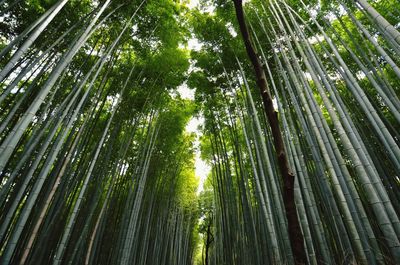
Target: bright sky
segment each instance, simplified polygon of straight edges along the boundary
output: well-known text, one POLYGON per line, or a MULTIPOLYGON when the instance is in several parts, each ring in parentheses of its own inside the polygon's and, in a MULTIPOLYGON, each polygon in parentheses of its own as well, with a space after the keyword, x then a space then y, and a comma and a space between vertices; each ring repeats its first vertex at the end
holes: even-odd
MULTIPOLYGON (((195 133, 196 137, 194 142, 195 152, 195 175, 200 179, 198 188, 197 193, 199 193, 203 190, 204 182, 210 172, 211 168, 205 161, 200 158, 200 138, 202 134, 198 127, 204 123, 204 119, 201 115, 200 117, 192 117, 188 123, 186 127, 186 132, 191 133, 195 133)), ((194 100, 194 90, 189 89, 186 84, 182 84, 177 90, 181 97, 187 99, 194 100)))
POLYGON ((199 0, 190 0, 188 6, 190 8, 194 8, 199 4, 199 0))
POLYGON ((194 132, 196 134, 196 138, 194 143, 195 151, 195 173, 200 179, 199 186, 197 192, 198 193, 199 193, 203 190, 204 182, 210 172, 211 168, 205 161, 200 158, 200 141, 199 139, 201 135, 201 131, 199 131, 199 126, 203 124, 204 123, 204 119, 201 115, 201 117, 193 117, 189 122, 186 127, 186 131, 190 133, 194 132))
MULTIPOLYGON (((200 158, 200 138, 202 134, 198 127, 204 123, 204 119, 201 115, 200 117, 193 117, 188 123, 185 130, 189 133, 195 133, 196 137, 194 142, 195 152, 195 175, 200 179, 198 188, 197 193, 199 193, 203 190, 204 182, 210 172, 211 168, 205 161, 200 158)), ((187 87, 186 83, 183 83, 177 90, 181 97, 187 99, 194 100, 194 95, 195 91, 187 87)), ((201 50, 201 45, 197 39, 193 38, 188 41, 188 48, 191 50, 201 50)), ((190 0, 188 6, 190 8, 194 8, 199 5, 199 0, 190 0)))
POLYGON ((202 44, 200 43, 199 42, 196 38, 192 38, 188 40, 188 48, 191 50, 199 51, 202 47, 202 44))
POLYGON ((211 5, 205 6, 204 5, 200 7, 199 0, 189 0, 187 6, 192 9, 193 8, 199 7, 201 10, 201 12, 213 13, 213 12, 215 9, 215 7, 211 5))
POLYGON ((187 99, 194 100, 194 95, 195 91, 191 89, 188 88, 186 83, 184 83, 178 87, 177 90, 177 91, 183 99, 187 99))

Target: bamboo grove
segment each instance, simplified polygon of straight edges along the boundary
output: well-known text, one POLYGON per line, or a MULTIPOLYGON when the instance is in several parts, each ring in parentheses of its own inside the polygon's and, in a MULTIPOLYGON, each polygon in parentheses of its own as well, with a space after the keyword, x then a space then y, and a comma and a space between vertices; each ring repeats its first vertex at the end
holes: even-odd
MULTIPOLYGON (((308 264, 399 264, 399 259, 399 134, 400 128, 399 109, 399 32, 393 25, 399 26, 399 4, 395 1, 376 1, 375 8, 365 1, 272 1, 251 1, 245 4, 245 17, 253 45, 261 62, 280 122, 289 164, 295 175, 295 200, 308 264)), ((213 166, 211 184, 214 190, 214 212, 209 215, 213 224, 213 230, 204 234, 214 240, 206 249, 210 264, 286 264, 299 263, 291 249, 291 237, 285 211, 287 191, 283 191, 284 180, 281 176, 271 130, 253 71, 243 47, 240 30, 235 22, 235 11, 231 2, 219 1, 214 15, 196 15, 194 29, 204 44, 204 50, 193 54, 198 70, 190 76, 192 86, 197 87, 199 101, 204 105, 205 133, 203 140, 203 152, 213 166)))
POLYGON ((400 264, 400 3, 396 0, 250 0, 201 0, 197 8, 187 8, 191 1, 157 0, 82 0, 0 0, 0 264, 327 264, 400 264), (192 116, 202 116, 205 122, 201 127, 201 157, 212 166, 202 192, 198 193, 199 178, 195 176, 196 136, 185 129, 192 116), (259 90, 259 81, 252 65, 240 22, 245 23, 254 53, 266 80, 266 88, 259 90), (287 181, 280 167, 280 156, 283 152, 294 179, 294 198, 286 188, 287 181), (268 114, 268 107, 275 113, 284 150, 279 152, 275 141, 277 136, 268 114), (299 238, 288 221, 290 200, 301 232, 299 238), (196 92, 194 100, 184 99, 178 90, 184 84, 196 92), (244 21, 237 20, 235 7, 243 7, 244 21), (303 261, 292 243, 300 238, 303 261), (190 50, 187 43, 193 38, 200 46, 190 50), (265 103, 263 93, 269 94, 272 102, 265 103))
POLYGON ((189 264, 193 253, 193 228, 197 220, 194 206, 196 183, 193 172, 192 136, 185 134, 184 128, 193 110, 193 104, 180 98, 174 97, 168 92, 181 83, 188 67, 187 52, 177 46, 184 37, 185 30, 173 15, 180 7, 170 1, 159 2, 73 1, 66 0, 39 5, 34 1, 2 4, 10 10, 7 17, 19 23, 3 34, 12 42, 2 47, 1 142, 1 264, 162 264, 189 264))

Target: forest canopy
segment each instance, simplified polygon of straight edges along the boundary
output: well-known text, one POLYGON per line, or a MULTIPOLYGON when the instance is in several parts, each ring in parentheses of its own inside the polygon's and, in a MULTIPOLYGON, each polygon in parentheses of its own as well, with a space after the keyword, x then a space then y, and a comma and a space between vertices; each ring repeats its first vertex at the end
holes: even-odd
POLYGON ((0 0, 0 264, 375 264, 400 264, 400 2, 396 0, 137 0, 0 0), (199 174, 200 164, 207 164, 211 171, 199 174))

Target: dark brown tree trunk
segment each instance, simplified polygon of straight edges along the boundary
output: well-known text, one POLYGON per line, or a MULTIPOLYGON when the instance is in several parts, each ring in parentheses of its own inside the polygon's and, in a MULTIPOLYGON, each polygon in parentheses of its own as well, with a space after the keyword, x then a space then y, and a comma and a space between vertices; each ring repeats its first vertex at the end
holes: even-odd
POLYGON ((205 250, 205 265, 208 265, 209 263, 209 251, 211 244, 213 241, 213 236, 211 232, 211 230, 212 222, 210 221, 207 228, 207 234, 205 250))
POLYGON ((306 264, 307 260, 302 233, 296 211, 294 196, 294 183, 295 177, 294 173, 290 170, 286 154, 281 131, 279 126, 279 122, 277 112, 274 110, 272 98, 269 92, 265 74, 258 56, 255 52, 245 20, 243 8, 242 4, 242 0, 233 0, 235 7, 236 15, 246 50, 255 72, 257 84, 261 94, 266 115, 272 132, 274 145, 278 161, 279 169, 283 179, 283 198, 288 224, 288 229, 290 241, 294 257, 295 264, 306 264))

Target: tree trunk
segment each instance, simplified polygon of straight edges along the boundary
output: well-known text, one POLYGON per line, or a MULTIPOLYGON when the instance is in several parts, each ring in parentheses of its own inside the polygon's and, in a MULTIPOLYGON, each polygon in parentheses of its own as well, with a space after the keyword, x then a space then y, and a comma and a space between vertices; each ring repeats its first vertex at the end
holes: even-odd
POLYGON ((211 231, 211 222, 210 222, 207 228, 207 236, 205 250, 205 265, 209 265, 209 252, 210 246, 212 242, 211 236, 212 238, 211 231))
POLYGON ((305 264, 307 261, 303 237, 296 211, 294 196, 294 183, 295 177, 293 173, 290 169, 285 151, 281 130, 280 130, 278 117, 273 107, 272 98, 269 92, 265 74, 260 61, 253 47, 245 21, 242 4, 242 0, 233 0, 240 29, 247 53, 252 64, 255 72, 257 84, 260 90, 266 115, 271 129, 274 140, 274 145, 278 161, 279 170, 283 178, 283 199, 285 207, 288 224, 288 230, 292 249, 294 257, 295 264, 305 264))

